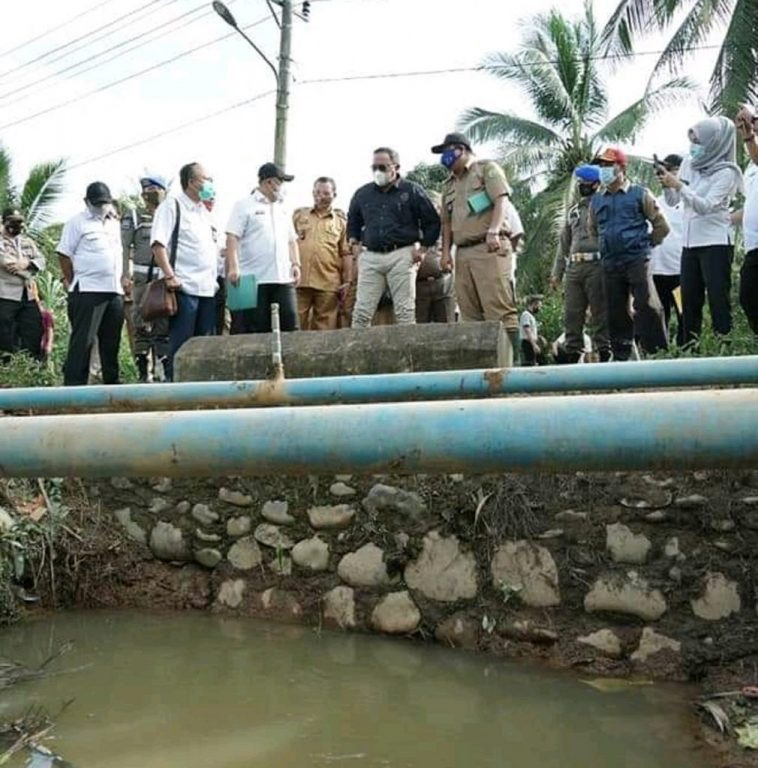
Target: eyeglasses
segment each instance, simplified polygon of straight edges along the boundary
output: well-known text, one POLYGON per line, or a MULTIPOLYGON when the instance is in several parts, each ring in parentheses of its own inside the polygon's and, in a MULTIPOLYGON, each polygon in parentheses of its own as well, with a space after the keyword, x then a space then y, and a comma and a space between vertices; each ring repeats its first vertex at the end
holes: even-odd
POLYGON ((383 164, 373 164, 371 167, 372 171, 374 171, 387 172, 392 166, 385 164, 381 163, 383 164))

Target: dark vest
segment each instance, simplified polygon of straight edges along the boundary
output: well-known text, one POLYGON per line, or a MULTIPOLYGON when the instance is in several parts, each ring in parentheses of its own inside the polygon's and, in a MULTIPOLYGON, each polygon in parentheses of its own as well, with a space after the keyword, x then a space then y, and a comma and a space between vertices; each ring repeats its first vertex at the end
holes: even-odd
POLYGON ((648 221, 644 213, 643 204, 645 189, 638 185, 631 185, 627 191, 610 194, 597 194, 593 196, 591 203, 599 234, 599 245, 604 264, 607 268, 611 268, 649 257, 651 247, 648 221))

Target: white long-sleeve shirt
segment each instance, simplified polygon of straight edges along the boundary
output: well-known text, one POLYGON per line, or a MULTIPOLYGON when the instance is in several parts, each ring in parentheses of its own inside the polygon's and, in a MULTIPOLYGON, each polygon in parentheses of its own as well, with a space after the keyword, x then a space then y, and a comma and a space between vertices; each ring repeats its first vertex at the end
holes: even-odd
POLYGON ((725 168, 707 176, 692 168, 689 158, 684 159, 678 178, 684 183, 680 190, 665 189, 665 197, 668 204, 672 207, 681 201, 683 205, 683 221, 682 242, 684 248, 691 248, 715 245, 726 245, 734 243, 730 215, 730 206, 733 199, 742 186, 742 175, 733 169, 725 168))

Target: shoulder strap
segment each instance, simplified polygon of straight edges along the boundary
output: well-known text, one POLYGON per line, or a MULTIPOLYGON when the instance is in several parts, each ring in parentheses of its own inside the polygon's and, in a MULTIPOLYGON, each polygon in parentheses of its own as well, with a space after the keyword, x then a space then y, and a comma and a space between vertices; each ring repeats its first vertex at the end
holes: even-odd
MULTIPOLYGON (((173 271, 175 265, 181 216, 178 198, 175 202, 175 212, 176 214, 175 223, 170 243, 169 258, 170 265, 173 271)), ((155 265, 155 258, 154 253, 151 253, 151 259, 147 276, 147 283, 152 282, 155 265)))

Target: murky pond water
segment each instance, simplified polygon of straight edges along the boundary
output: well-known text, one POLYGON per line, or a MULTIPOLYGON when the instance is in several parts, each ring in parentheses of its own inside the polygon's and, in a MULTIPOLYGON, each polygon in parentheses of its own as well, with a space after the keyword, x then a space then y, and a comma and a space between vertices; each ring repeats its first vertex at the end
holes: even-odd
POLYGON ((642 686, 611 692, 598 691, 571 675, 407 641, 337 634, 206 615, 90 612, 65 614, 0 631, 0 653, 32 665, 41 662, 58 644, 71 639, 75 648, 54 667, 84 669, 16 687, 0 695, 0 718, 31 704, 42 704, 54 712, 66 699, 76 699, 58 721, 53 748, 79 768, 304 768, 321 766, 415 768, 612 768, 702 768, 704 764, 686 729, 686 706, 679 689, 642 686))

